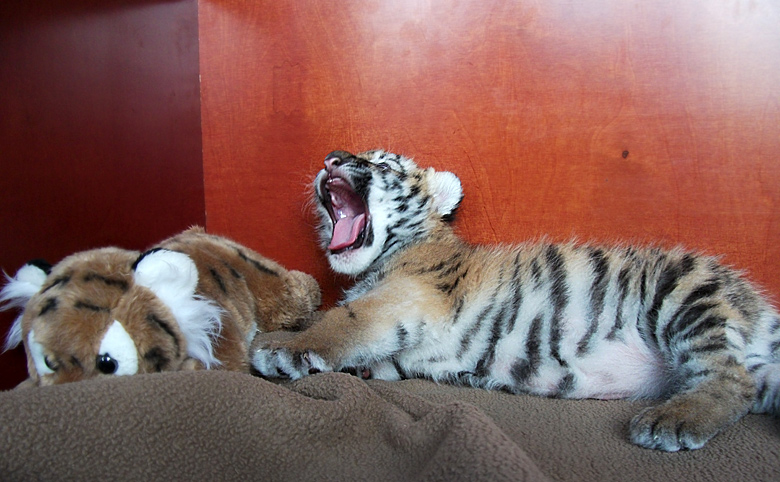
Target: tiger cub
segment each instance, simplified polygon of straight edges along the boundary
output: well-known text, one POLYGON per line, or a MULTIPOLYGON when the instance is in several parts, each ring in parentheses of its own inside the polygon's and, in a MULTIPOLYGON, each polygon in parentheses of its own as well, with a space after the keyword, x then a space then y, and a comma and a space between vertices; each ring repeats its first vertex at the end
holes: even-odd
POLYGON ((389 380, 417 377, 551 397, 613 399, 663 399, 659 403, 640 412, 630 423, 630 439, 640 446, 667 451, 700 448, 714 435, 750 411, 778 413, 780 406, 780 315, 751 285, 716 259, 679 250, 538 242, 496 247, 470 245, 457 237, 447 222, 463 198, 460 181, 454 174, 420 168, 408 158, 378 150, 355 155, 338 150, 330 154, 314 182, 323 248, 333 270, 357 278, 342 304, 324 313, 321 320, 304 332, 266 337, 253 356, 253 365, 263 376, 297 378, 317 372, 365 366, 364 375, 389 380))

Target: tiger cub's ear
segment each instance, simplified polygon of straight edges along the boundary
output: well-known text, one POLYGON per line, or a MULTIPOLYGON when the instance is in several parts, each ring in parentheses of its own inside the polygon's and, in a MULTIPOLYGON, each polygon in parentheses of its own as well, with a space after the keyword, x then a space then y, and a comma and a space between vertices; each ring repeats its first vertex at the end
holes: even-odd
POLYGON ((142 253, 133 265, 135 282, 139 285, 148 288, 169 306, 174 306, 180 300, 192 297, 195 292, 198 280, 198 272, 195 264, 190 257, 182 253, 159 248, 142 253))
POLYGON ((462 187, 459 178, 454 174, 450 172, 437 172, 432 169, 428 169, 428 179, 429 185, 433 199, 433 209, 439 214, 444 217, 449 216, 457 209, 463 197, 462 187))
MULTIPOLYGON (((0 292, 0 311, 14 308, 23 309, 27 303, 42 287, 51 269, 51 265, 41 260, 35 260, 29 262, 19 269, 14 277, 6 276, 8 282, 0 292)), ((17 317, 8 333, 3 351, 16 347, 22 340, 22 313, 17 317)))

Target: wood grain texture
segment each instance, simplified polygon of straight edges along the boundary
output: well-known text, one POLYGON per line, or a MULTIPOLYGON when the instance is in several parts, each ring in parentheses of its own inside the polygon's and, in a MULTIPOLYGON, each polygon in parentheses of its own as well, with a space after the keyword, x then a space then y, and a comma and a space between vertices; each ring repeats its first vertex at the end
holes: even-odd
MULTIPOLYGON (((198 68, 197 0, 175 1, 67 0, 41 1, 9 0, 0 3, 0 200, 0 268, 11 275, 28 260, 42 257, 53 263, 74 252, 114 244, 129 249, 142 249, 196 223, 205 223, 201 149, 198 68)), ((0 355, 0 389, 10 388, 26 377, 26 359, 21 348, 0 355)), ((3 341, 15 315, 0 312, 0 329, 3 341)))
POLYGON ((459 1, 279 1, 203 0, 200 5, 203 140, 208 230, 231 236, 293 268, 309 271, 321 282, 331 303, 343 281, 331 275, 316 245, 307 209, 308 185, 328 152, 336 148, 356 151, 382 147, 414 157, 419 163, 458 173, 466 194, 457 221, 458 230, 470 241, 484 243, 507 242, 539 237, 680 244, 711 253, 722 253, 726 262, 745 269, 773 294, 780 295, 780 161, 780 6, 771 0, 688 1, 655 0, 648 2, 597 0, 592 2, 471 0, 459 1))

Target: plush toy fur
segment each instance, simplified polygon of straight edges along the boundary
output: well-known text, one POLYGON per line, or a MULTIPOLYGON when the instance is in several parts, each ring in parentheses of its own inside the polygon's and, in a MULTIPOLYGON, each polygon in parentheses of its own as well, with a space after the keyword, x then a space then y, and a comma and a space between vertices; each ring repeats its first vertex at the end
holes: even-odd
POLYGON ((248 351, 256 333, 278 330, 297 330, 307 326, 320 302, 320 290, 315 280, 305 273, 289 270, 226 238, 207 234, 197 226, 171 238, 144 253, 111 247, 81 252, 67 257, 51 269, 42 262, 31 262, 21 268, 0 293, 0 302, 5 302, 4 309, 15 307, 23 310, 12 326, 6 341, 6 350, 24 343, 28 359, 29 385, 46 385, 76 381, 102 375, 123 375, 164 371, 218 368, 246 372, 250 370, 248 351))

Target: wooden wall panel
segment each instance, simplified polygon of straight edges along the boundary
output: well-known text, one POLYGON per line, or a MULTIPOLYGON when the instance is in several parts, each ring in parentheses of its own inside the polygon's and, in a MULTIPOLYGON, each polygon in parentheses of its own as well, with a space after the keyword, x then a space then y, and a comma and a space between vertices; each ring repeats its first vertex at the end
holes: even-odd
MULTIPOLYGON (((0 3, 0 194, 0 268, 12 275, 26 260, 41 257, 53 263, 72 252, 107 245, 141 249, 195 223, 205 223, 201 149, 198 68, 197 0, 165 1, 77 0, 6 0, 0 3)), ((0 389, 10 388, 26 377, 26 362, 21 348, 0 355, 0 389)), ((15 315, 1 312, 0 329, 4 337, 15 315)))
POLYGON ((337 148, 358 151, 380 146, 415 157, 419 163, 457 172, 465 186, 465 198, 457 222, 458 230, 472 242, 509 242, 537 236, 678 244, 725 255, 725 261, 745 268, 772 293, 780 295, 780 97, 780 13, 776 2, 764 0, 625 1, 621 0, 520 2, 495 0, 281 1, 202 0, 200 10, 203 139, 208 229, 231 236, 290 266, 312 272, 325 287, 328 303, 336 297, 340 281, 330 274, 316 246, 305 204, 308 186, 327 152, 337 148))

